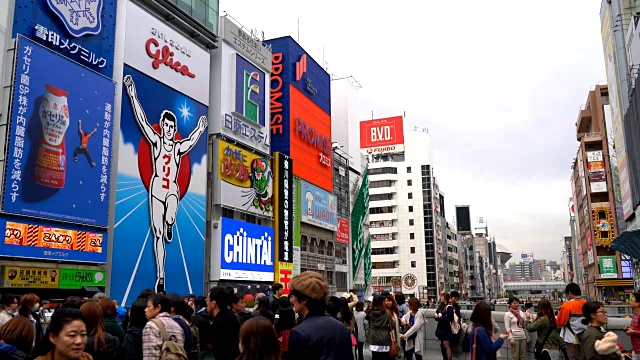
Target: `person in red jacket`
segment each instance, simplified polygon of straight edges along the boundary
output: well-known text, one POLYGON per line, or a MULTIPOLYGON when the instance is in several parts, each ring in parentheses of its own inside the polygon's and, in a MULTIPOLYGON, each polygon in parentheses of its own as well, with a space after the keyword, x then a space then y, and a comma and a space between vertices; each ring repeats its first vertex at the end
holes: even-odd
POLYGON ((92 160, 91 156, 88 150, 88 142, 90 138, 97 130, 97 128, 92 131, 91 133, 87 133, 82 130, 81 125, 81 120, 78 120, 78 133, 80 137, 81 143, 74 151, 74 161, 77 162, 78 160, 78 154, 84 154, 91 168, 97 165, 92 160))
POLYGON ((565 287, 565 292, 569 300, 562 305, 559 310, 556 318, 558 326, 561 328, 561 337, 565 340, 567 354, 570 360, 581 360, 583 356, 581 345, 578 335, 584 331, 585 327, 581 322, 583 316, 582 307, 587 301, 581 297, 581 291, 579 286, 574 283, 570 283, 565 287))
POLYGON ((640 360, 640 293, 634 293, 630 304, 634 313, 634 316, 632 320, 630 325, 625 329, 628 336, 630 336, 633 352, 633 360, 640 360))

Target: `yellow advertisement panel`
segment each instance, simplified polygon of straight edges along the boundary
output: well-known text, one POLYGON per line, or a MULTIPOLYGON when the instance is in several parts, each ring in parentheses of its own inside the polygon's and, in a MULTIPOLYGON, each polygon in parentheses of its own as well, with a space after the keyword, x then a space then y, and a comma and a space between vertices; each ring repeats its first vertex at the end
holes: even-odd
POLYGON ((60 271, 56 268, 38 268, 5 266, 4 287, 7 288, 58 288, 60 271))

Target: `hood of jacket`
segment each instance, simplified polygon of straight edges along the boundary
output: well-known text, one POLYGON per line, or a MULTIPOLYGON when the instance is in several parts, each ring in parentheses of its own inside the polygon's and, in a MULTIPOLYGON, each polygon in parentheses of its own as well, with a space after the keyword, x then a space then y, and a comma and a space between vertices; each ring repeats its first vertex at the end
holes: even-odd
POLYGON ((369 320, 370 324, 378 328, 382 328, 383 327, 388 326, 389 320, 389 314, 387 310, 383 309, 372 309, 369 313, 369 320))
POLYGON ((14 346, 0 341, 0 358, 4 359, 19 360, 28 360, 29 358, 25 353, 19 350, 14 346))

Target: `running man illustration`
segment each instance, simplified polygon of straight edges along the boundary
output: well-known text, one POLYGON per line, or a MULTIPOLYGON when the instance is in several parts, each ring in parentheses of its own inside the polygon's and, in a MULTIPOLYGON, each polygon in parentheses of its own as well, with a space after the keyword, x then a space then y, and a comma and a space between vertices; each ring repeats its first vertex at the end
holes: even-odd
POLYGON ((143 109, 138 99, 134 82, 131 76, 127 75, 124 79, 124 83, 131 102, 135 119, 151 148, 153 159, 153 172, 149 187, 149 199, 151 226, 154 238, 154 250, 156 261, 157 278, 156 285, 156 292, 165 292, 165 261, 166 257, 165 238, 167 243, 171 242, 173 237, 173 227, 175 223, 180 199, 177 180, 182 157, 194 147, 202 134, 207 130, 207 117, 201 116, 196 127, 187 139, 175 140, 175 135, 177 131, 177 118, 171 111, 166 110, 162 112, 159 122, 161 134, 157 133, 148 122, 143 109))
POLYGON ((81 120, 78 120, 78 133, 80 137, 80 146, 76 147, 74 151, 74 162, 78 162, 78 154, 84 154, 91 168, 95 167, 95 162, 93 162, 90 154, 88 150, 88 142, 90 138, 98 129, 96 127, 91 133, 87 133, 82 130, 81 120))

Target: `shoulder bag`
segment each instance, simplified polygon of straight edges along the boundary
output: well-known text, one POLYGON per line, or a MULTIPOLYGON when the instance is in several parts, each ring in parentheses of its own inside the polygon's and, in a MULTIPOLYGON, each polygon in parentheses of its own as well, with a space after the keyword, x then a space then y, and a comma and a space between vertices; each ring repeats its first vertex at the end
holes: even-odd
POLYGON ((536 342, 536 344, 534 348, 534 357, 535 359, 539 359, 546 344, 551 334, 555 329, 555 328, 550 326, 548 332, 544 338, 545 339, 541 342, 536 342))
POLYGON ((390 332, 391 342, 389 353, 389 357, 395 359, 399 354, 399 348, 396 336, 395 327, 396 326, 392 326, 391 321, 392 323, 394 317, 390 316, 389 327, 390 332))
POLYGON ((474 337, 473 346, 471 360, 476 360, 476 355, 477 333, 478 329, 477 326, 474 330, 474 337))

